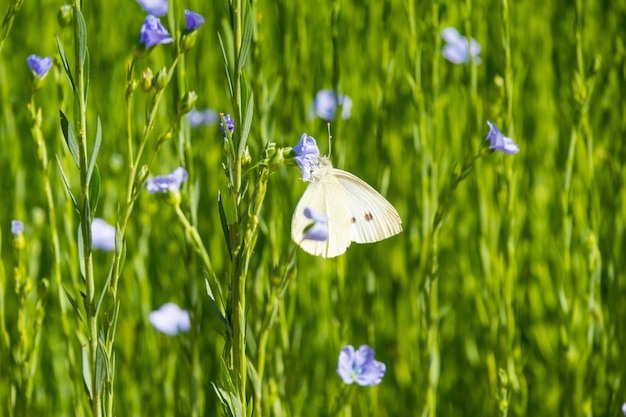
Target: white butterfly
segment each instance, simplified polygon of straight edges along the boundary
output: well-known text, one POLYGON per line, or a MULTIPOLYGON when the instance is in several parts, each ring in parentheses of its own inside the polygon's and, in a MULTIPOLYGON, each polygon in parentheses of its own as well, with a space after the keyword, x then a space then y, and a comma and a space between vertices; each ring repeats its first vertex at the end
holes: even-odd
POLYGON ((373 243, 395 235, 402 231, 402 221, 396 209, 376 190, 353 174, 333 167, 328 157, 320 157, 317 165, 312 167, 310 174, 311 184, 307 187, 296 208, 292 220, 292 239, 308 253, 326 258, 336 257, 344 253, 352 242, 363 243, 373 243), (304 215, 306 207, 327 216, 328 237, 325 241, 309 240, 303 237, 305 231, 312 221, 304 215))

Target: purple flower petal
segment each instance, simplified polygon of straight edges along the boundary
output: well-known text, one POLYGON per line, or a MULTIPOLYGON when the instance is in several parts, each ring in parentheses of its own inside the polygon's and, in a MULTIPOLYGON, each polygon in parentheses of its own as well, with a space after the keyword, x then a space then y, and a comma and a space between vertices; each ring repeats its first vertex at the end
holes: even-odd
MULTIPOLYGON (((233 133, 235 125, 233 118, 232 120, 230 114, 228 114, 224 116, 224 121, 225 121, 229 131, 229 132, 233 133)), ((220 122, 220 126, 224 137, 226 138, 227 136, 226 132, 224 128, 223 122, 220 122)))
POLYGON ((374 351, 367 345, 360 346, 356 352, 353 346, 349 345, 341 350, 339 357, 337 372, 344 382, 348 384, 355 382, 359 385, 366 386, 370 386, 377 385, 382 379, 386 371, 385 364, 374 359, 374 351))
POLYGON ((502 152, 506 154, 515 154, 519 152, 519 148, 517 144, 510 138, 502 135, 498 128, 491 121, 486 121, 490 129, 487 135, 486 140, 490 140, 490 149, 502 152))
POLYGON ((312 220, 317 223, 326 223, 328 222, 328 218, 327 216, 312 209, 308 207, 304 209, 304 216, 307 218, 312 220))
POLYGON ((190 327, 190 318, 189 313, 173 303, 166 303, 157 310, 151 312, 149 318, 152 325, 155 329, 170 336, 174 336, 179 333, 189 331, 190 327))
POLYGON ((18 235, 23 233, 24 229, 24 225, 22 221, 16 220, 12 220, 11 223, 11 232, 14 236, 18 236, 18 235))
POLYGON ((219 119, 219 114, 212 110, 206 109, 199 112, 195 107, 188 113, 188 117, 190 125, 195 128, 205 125, 211 125, 216 123, 219 119))
POLYGON ((157 176, 147 180, 146 188, 149 193, 162 193, 175 192, 179 191, 182 184, 188 177, 187 171, 183 167, 178 167, 171 173, 167 175, 157 176))
POLYGON ((147 14, 152 15, 157 17, 161 17, 166 15, 168 11, 168 0, 137 0, 138 3, 147 14))
POLYGON ((158 17, 151 15, 146 17, 140 32, 140 42, 145 45, 146 48, 150 48, 160 44, 170 43, 174 41, 170 34, 162 25, 158 17))
POLYGON ((327 241, 329 232, 326 223, 329 221, 327 216, 312 209, 308 207, 304 209, 304 216, 309 219, 313 220, 314 222, 303 235, 303 239, 318 241, 327 241))
POLYGON ((100 218, 94 218, 91 225, 92 231, 92 246, 94 249, 98 249, 106 251, 111 251, 115 249, 115 227, 110 225, 104 220, 100 218))
POLYGON ((197 30, 205 21, 203 17, 197 13, 185 9, 184 12, 186 19, 186 32, 191 32, 197 30))
POLYGON ((315 140, 312 136, 307 136, 307 134, 303 133, 297 145, 293 149, 296 154, 295 160, 302 170, 302 177, 303 181, 310 181, 311 175, 311 170, 317 166, 320 153, 315 140))
POLYGON ((481 60, 479 54, 481 49, 479 44, 475 39, 471 39, 468 46, 468 39, 460 34, 455 28, 449 27, 443 30, 441 34, 443 38, 447 43, 443 48, 442 52, 445 58, 455 64, 467 63, 471 56, 473 64, 480 64, 481 60))
POLYGON ((42 57, 32 54, 27 59, 27 63, 30 69, 37 77, 42 78, 47 74, 50 69, 52 65, 52 59, 49 57, 42 57))
POLYGON ((313 108, 312 113, 327 121, 333 121, 335 117, 335 114, 338 103, 342 105, 342 119, 348 119, 351 113, 352 101, 350 97, 339 94, 338 96, 333 90, 327 89, 323 89, 318 92, 313 103, 313 108))

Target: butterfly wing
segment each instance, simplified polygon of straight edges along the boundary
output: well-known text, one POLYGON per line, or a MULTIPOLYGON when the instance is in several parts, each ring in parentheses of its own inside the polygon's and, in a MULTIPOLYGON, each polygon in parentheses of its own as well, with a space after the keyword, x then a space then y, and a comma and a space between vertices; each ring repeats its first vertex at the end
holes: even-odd
POLYGON ((350 220, 352 225, 352 241, 359 243, 373 243, 394 236, 402 231, 402 221, 396 209, 379 193, 364 181, 349 172, 337 169, 333 169, 330 174, 337 179, 345 192, 349 209, 352 215, 350 220))
POLYGON ((326 258, 331 258, 343 254, 351 243, 352 239, 351 213, 345 190, 338 179, 329 174, 309 184, 296 207, 292 220, 292 239, 308 253, 326 258), (304 216, 304 211, 307 207, 327 216, 328 220, 327 226, 329 232, 328 239, 324 241, 307 240, 303 238, 304 231, 313 221, 304 216))

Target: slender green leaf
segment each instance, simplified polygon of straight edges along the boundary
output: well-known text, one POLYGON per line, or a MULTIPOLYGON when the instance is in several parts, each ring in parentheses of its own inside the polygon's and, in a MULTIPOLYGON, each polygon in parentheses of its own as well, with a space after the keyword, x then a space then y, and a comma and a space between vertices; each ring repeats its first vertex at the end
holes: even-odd
POLYGON ((227 217, 224 208, 221 193, 222 192, 218 192, 218 208, 222 229, 225 239, 230 258, 232 258, 232 252, 230 232, 227 217))
POLYGON ((251 360, 247 360, 246 363, 249 380, 256 394, 261 394, 262 385, 261 384, 258 373, 251 360))
POLYGON ((97 209, 97 203, 98 205, 101 184, 101 180, 98 167, 99 166, 95 165, 94 175, 89 183, 89 195, 91 211, 90 214, 90 218, 93 218, 97 209))
POLYGON ((68 77, 72 90, 74 91, 76 90, 71 71, 69 64, 60 40, 59 36, 56 37, 57 41, 57 45, 59 53, 60 56, 62 61, 63 67, 68 77))
POLYGON ((60 110, 59 112, 60 114, 62 131, 67 145, 77 167, 81 166, 80 165, 79 158, 79 151, 77 142, 76 138, 67 118, 64 113, 60 110))
POLYGON ((109 272, 108 272, 106 281, 103 287, 105 289, 101 292, 100 297, 96 307, 95 317, 99 316, 101 306, 103 301, 106 295, 110 293, 106 290, 110 285, 114 272, 114 265, 113 261, 110 265, 109 272))
POLYGON ((63 289, 67 298, 72 306, 80 321, 86 326, 87 326, 87 324, 83 317, 83 316, 79 307, 76 301, 69 292, 65 286, 66 285, 63 285, 63 289))
POLYGON ((241 2, 244 4, 244 19, 243 36, 241 48, 240 53, 238 58, 237 67, 240 71, 244 66, 246 61, 249 54, 252 37, 253 33, 252 20, 251 16, 250 5, 246 0, 245 2, 241 2))
POLYGON ((59 159, 58 155, 57 154, 56 158, 60 173, 67 192, 70 198, 77 213, 79 212, 79 207, 73 194, 68 180, 65 174, 60 160, 59 159))
POLYGON ((232 334, 232 329, 230 325, 223 314, 215 298, 209 282, 207 278, 205 278, 205 284, 207 293, 209 297, 209 300, 213 309, 224 326, 225 334, 232 334))
POLYGON ((78 228, 78 236, 77 240, 78 244, 79 266, 80 272, 83 279, 84 280, 86 279, 85 266, 84 239, 83 241, 82 225, 83 224, 79 223, 78 228))
POLYGON ((87 175, 87 181, 90 182, 93 171, 96 164, 97 159, 100 149, 102 141, 102 130, 100 117, 98 115, 97 119, 96 132, 94 145, 89 163, 87 175))
POLYGON ((226 51, 222 37, 218 31, 218 39, 219 41, 224 63, 225 71, 226 72, 229 89, 230 97, 234 97, 234 90, 230 68, 228 56, 226 51))
POLYGON ((242 133, 238 151, 240 158, 245 150, 250 132, 254 110, 254 97, 252 92, 249 97, 245 113, 242 133))
POLYGON ((82 365, 83 381, 88 395, 91 401, 93 399, 92 379, 89 359, 89 355, 88 348, 85 344, 82 348, 82 365))
MULTIPOLYGON (((122 255, 122 250, 123 246, 122 245, 123 241, 123 237, 121 233, 121 231, 118 224, 116 222, 115 239, 115 249, 118 254, 122 255)), ((123 265, 120 265, 120 269, 121 267, 123 265)))
POLYGON ((81 111, 80 96, 78 89, 74 92, 73 110, 73 114, 74 128, 78 131, 74 133, 79 135, 75 136, 77 143, 84 140, 84 136, 81 135, 81 128, 84 130, 85 126, 80 127, 80 122, 82 119, 81 111))
POLYGON ((95 390, 96 394, 100 394, 102 392, 102 388, 105 374, 105 362, 108 362, 105 355, 105 351, 102 344, 102 340, 98 339, 98 347, 96 351, 96 379, 95 381, 96 385, 95 390))
MULTIPOLYGON (((226 412, 228 416, 235 417, 243 417, 243 412, 241 404, 235 393, 234 387, 228 389, 224 389, 218 386, 212 382, 212 385, 219 399, 223 406, 224 411, 226 412)), ((224 372, 228 375, 228 370, 223 370, 222 376, 224 372)), ((232 385, 232 381, 230 381, 229 385, 232 385)))
POLYGON ((87 102, 88 100, 89 87, 90 75, 90 55, 88 49, 86 52, 86 57, 84 69, 83 74, 84 72, 84 101, 87 102))
POLYGON ((87 32, 86 25, 83 14, 80 9, 76 7, 74 10, 76 22, 76 29, 78 33, 78 62, 79 66, 84 67, 85 63, 87 51, 87 32))

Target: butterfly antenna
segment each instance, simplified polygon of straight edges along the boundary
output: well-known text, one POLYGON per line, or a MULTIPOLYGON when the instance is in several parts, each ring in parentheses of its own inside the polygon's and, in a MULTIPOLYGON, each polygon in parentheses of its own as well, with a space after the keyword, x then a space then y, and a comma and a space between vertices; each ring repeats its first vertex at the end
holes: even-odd
POLYGON ((327 123, 328 135, 328 139, 329 145, 328 144, 329 151, 329 156, 328 154, 329 159, 331 157, 332 149, 332 139, 330 127, 330 123, 331 122, 327 123))

